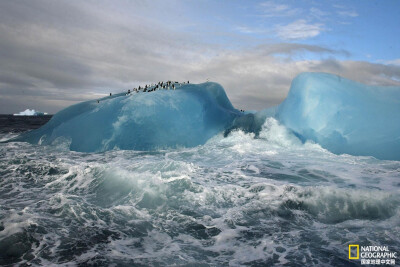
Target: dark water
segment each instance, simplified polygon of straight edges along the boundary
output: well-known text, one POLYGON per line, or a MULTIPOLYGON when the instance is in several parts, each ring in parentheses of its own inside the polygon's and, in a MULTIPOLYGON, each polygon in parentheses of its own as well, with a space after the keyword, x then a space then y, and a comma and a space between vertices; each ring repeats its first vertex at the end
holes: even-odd
MULTIPOLYGON (((371 157, 355 157, 347 155, 335 155, 312 143, 304 144, 273 119, 268 119, 255 140, 252 134, 235 131, 225 138, 222 133, 202 146, 151 152, 113 150, 102 153, 82 153, 70 151, 68 140, 58 140, 48 147, 14 142, 0 143, 0 265, 69 266, 347 266, 360 266, 360 261, 348 260, 348 244, 373 245, 387 245, 393 251, 400 251, 400 162, 378 160, 371 157)), ((19 117, 1 116, 0 140, 5 140, 24 130, 37 128, 51 117, 19 117)))
POLYGON ((36 116, 22 116, 4 115, 0 115, 0 133, 18 133, 38 128, 45 124, 46 123, 51 119, 52 115, 36 116))

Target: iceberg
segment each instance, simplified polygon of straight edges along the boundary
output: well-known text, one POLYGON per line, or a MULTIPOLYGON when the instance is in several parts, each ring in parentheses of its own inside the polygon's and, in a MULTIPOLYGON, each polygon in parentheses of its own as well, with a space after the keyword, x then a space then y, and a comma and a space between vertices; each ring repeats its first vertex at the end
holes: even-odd
POLYGON ((26 141, 31 143, 50 144, 65 140, 70 142, 69 146, 71 150, 82 152, 97 152, 115 149, 132 150, 153 150, 178 147, 191 147, 203 144, 210 138, 227 128, 235 118, 242 115, 240 111, 236 110, 232 105, 222 87, 216 83, 209 82, 201 84, 182 84, 175 90, 159 90, 151 92, 133 92, 129 94, 122 93, 100 99, 80 103, 69 107, 55 114, 50 121, 41 128, 25 133, 12 141, 26 141))
POLYGON ((47 115, 47 113, 38 111, 33 110, 35 109, 29 110, 31 109, 27 109, 24 111, 20 112, 16 114, 12 114, 15 116, 40 116, 47 115))
POLYGON ((134 150, 152 150, 181 147, 191 147, 203 144, 215 135, 223 132, 225 136, 238 129, 255 134, 255 138, 263 138, 260 133, 267 118, 272 116, 303 142, 310 140, 319 144, 333 153, 372 156, 381 159, 400 160, 400 87, 369 86, 327 73, 302 73, 293 80, 287 97, 279 106, 259 111, 241 112, 233 107, 224 90, 219 84, 210 82, 199 84, 180 84, 176 90, 161 90, 128 94, 122 93, 100 99, 80 103, 69 107, 59 112, 43 127, 21 135, 11 141, 25 141, 37 144, 56 144, 67 139, 71 150, 85 152, 97 152, 115 149, 134 150))
POLYGON ((400 87, 369 86, 334 75, 325 73, 302 73, 294 79, 287 97, 275 110, 275 117, 283 124, 303 140, 312 140, 334 153, 338 154, 365 155, 383 159, 400 160, 400 87))

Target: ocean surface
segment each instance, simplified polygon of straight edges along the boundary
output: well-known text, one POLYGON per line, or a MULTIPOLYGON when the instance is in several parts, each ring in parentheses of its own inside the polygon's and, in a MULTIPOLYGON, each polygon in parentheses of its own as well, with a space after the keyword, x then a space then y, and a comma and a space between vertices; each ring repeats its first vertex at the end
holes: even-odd
MULTIPOLYGON (((359 266, 361 262, 348 259, 348 244, 389 246, 389 250, 400 252, 400 161, 386 161, 373 158, 333 154, 316 144, 301 142, 276 120, 269 118, 264 125, 259 137, 234 130, 226 139, 221 133, 201 146, 151 152, 115 150, 101 153, 84 153, 69 151, 69 142, 61 140, 48 147, 14 142, 0 143, 0 265, 73 265, 160 266, 170 265, 183 266, 359 266)), ((0 140, 5 141, 23 131, 37 128, 51 117, 20 117, 0 116, 0 140)))

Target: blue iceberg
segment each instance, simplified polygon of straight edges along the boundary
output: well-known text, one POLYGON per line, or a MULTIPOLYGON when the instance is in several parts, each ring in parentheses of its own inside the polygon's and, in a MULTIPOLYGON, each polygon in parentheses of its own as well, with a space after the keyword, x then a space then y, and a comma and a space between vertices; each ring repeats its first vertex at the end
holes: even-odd
POLYGON ((69 141, 71 150, 83 152, 95 152, 115 149, 134 150, 153 150, 178 147, 191 147, 205 143, 210 138, 227 128, 241 112, 233 107, 222 87, 215 83, 208 82, 201 84, 183 84, 175 90, 159 90, 151 92, 133 92, 129 94, 122 93, 96 100, 80 103, 69 107, 55 114, 47 124, 36 130, 24 134, 13 141, 26 141, 31 143, 50 144, 60 139, 69 141))
POLYGON ((237 129, 254 133, 257 139, 267 117, 274 117, 304 142, 309 139, 336 154, 367 155, 382 159, 400 160, 400 87, 390 87, 368 86, 334 75, 323 73, 302 73, 293 80, 288 96, 279 106, 257 112, 241 112, 234 108, 220 85, 209 82, 201 84, 180 84, 176 90, 161 90, 128 94, 123 93, 97 100, 80 103, 69 107, 59 112, 42 128, 24 134, 11 141, 27 141, 31 143, 48 144, 58 143, 59 138, 70 141, 70 150, 85 152, 105 151, 114 149, 137 150, 153 150, 178 147, 191 147, 203 144, 214 135, 223 132, 225 136, 237 129))
POLYGON ((339 76, 323 73, 302 73, 294 79, 287 97, 276 109, 275 117, 303 140, 312 140, 334 153, 338 154, 365 155, 373 156, 380 159, 389 159, 400 160, 400 87, 389 87, 369 86, 346 79, 339 76))

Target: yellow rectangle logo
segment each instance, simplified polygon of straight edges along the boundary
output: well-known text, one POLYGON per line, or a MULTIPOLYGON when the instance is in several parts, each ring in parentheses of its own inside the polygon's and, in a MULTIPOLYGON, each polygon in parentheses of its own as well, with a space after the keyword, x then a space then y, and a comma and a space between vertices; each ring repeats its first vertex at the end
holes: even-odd
POLYGON ((349 246, 349 259, 359 259, 359 245, 352 244, 350 245, 349 246), (352 256, 352 248, 356 248, 356 256, 352 256))

